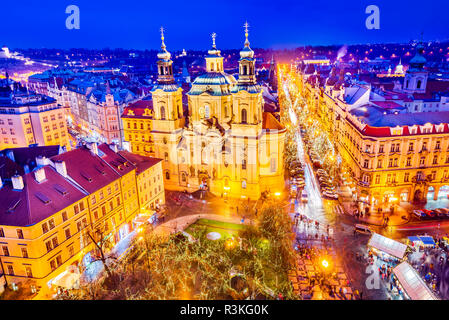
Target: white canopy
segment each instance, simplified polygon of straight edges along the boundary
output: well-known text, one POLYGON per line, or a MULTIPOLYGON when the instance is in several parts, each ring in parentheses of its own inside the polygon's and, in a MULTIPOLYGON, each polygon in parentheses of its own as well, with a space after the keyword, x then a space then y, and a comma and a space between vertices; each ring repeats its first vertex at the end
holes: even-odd
POLYGON ((402 259, 404 256, 405 252, 407 248, 407 245, 389 238, 388 238, 376 233, 374 233, 371 238, 368 244, 368 246, 374 247, 375 248, 397 258, 402 259))
POLYGON ((413 300, 439 300, 428 287, 424 281, 410 264, 406 262, 402 262, 397 266, 393 270, 393 272, 398 279, 401 285, 408 296, 413 300))

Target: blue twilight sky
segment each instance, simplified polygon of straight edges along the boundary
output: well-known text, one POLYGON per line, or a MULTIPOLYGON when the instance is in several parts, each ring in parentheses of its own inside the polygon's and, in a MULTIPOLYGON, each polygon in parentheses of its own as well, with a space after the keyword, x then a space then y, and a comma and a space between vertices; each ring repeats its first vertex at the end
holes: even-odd
POLYGON ((244 38, 242 26, 247 19, 250 26, 250 36, 251 46, 268 48, 295 47, 301 45, 370 43, 389 42, 405 42, 419 38, 419 33, 424 32, 424 40, 440 40, 449 39, 449 1, 445 0, 292 0, 227 0, 223 1, 209 0, 204 1, 184 0, 145 0, 20 0, 16 1, 0 0, 0 46, 5 45, 12 48, 71 48, 75 47, 96 48, 113 48, 154 49, 159 47, 159 29, 162 24, 166 30, 166 42, 168 49, 208 49, 210 45, 210 33, 217 32, 217 46, 222 49, 242 47, 244 38), (72 4, 78 5, 80 9, 80 30, 69 30, 65 28, 66 7, 72 4), (380 30, 366 30, 365 21, 368 16, 365 12, 366 6, 376 4, 380 9, 380 30))

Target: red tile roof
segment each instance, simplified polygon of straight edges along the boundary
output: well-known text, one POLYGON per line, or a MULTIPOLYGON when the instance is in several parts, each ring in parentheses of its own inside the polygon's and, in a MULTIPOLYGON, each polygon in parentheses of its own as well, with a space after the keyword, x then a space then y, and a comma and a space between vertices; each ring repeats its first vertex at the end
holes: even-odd
POLYGON ((125 175, 135 169, 136 167, 126 159, 119 154, 114 152, 107 144, 102 144, 97 147, 101 151, 100 155, 101 159, 107 163, 121 176, 125 175))
POLYGON ((53 157, 50 159, 54 161, 58 160, 65 161, 68 175, 74 179, 78 184, 88 192, 92 193, 119 179, 120 175, 97 155, 93 155, 89 149, 85 146, 53 157))
POLYGON ((135 166, 137 167, 137 171, 136 169, 137 174, 139 174, 151 167, 162 161, 162 159, 150 157, 147 157, 125 151, 119 151, 119 154, 123 157, 129 161, 135 166))
POLYGON ((49 166, 44 166, 43 169, 47 178, 39 184, 35 179, 34 172, 23 175, 24 189, 20 191, 13 190, 9 184, 0 189, 0 225, 15 226, 28 226, 33 225, 49 217, 85 197, 84 193, 49 166), (48 199, 49 203, 44 203, 41 199, 48 199))
POLYGON ((153 105, 152 100, 141 100, 129 105, 127 108, 126 106, 122 115, 122 118, 147 118, 152 119, 152 117, 148 116, 144 116, 145 110, 147 109, 151 109, 149 110, 153 111, 153 105), (132 111, 132 115, 129 114, 129 111, 132 111))

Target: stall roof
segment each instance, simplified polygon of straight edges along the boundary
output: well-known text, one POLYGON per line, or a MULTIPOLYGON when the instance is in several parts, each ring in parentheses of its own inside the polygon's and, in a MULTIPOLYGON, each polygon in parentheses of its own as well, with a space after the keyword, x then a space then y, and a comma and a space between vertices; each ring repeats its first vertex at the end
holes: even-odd
POLYGON ((375 248, 397 258, 401 259, 403 258, 407 248, 407 245, 404 244, 376 233, 374 233, 371 238, 368 244, 368 246, 374 247, 375 248))
POLYGON ((409 236, 408 238, 411 242, 415 242, 420 241, 420 238, 417 236, 409 236))
POLYGON ((401 285, 405 291, 408 296, 413 300, 439 300, 428 287, 424 281, 410 264, 406 262, 402 262, 397 266, 393 270, 393 272, 398 279, 401 285))
POLYGON ((430 236, 421 236, 419 237, 421 241, 422 241, 424 245, 435 245, 435 243, 434 239, 430 236))

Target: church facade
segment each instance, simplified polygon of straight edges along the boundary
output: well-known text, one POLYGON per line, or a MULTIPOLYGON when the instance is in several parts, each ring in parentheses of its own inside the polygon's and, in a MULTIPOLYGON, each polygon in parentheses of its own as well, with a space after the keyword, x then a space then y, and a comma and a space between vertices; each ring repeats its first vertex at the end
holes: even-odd
MULTIPOLYGON (((238 80, 223 71, 223 58, 215 43, 215 34, 212 35, 213 44, 206 57, 206 72, 195 79, 190 89, 186 94, 174 81, 171 55, 166 49, 163 32, 161 50, 158 54, 158 80, 152 91, 152 109, 147 111, 147 121, 152 123, 143 128, 151 128, 151 136, 148 143, 153 144, 146 150, 152 150, 154 156, 162 159, 166 189, 194 192, 199 189, 208 190, 218 196, 258 199, 263 191, 273 193, 282 192, 284 185, 283 150, 286 130, 271 113, 263 111, 262 88, 257 84, 254 51, 249 47, 248 30, 246 26, 244 47, 240 53, 238 80), (184 117, 182 101, 184 93, 188 98, 188 117, 184 117)), ((136 113, 132 110, 125 110, 124 117, 129 122, 136 113)), ((132 152, 145 152, 143 148, 136 150, 130 140, 132 152)), ((124 125, 126 138, 127 125, 124 125)), ((138 117, 141 122, 143 117, 138 117)))

